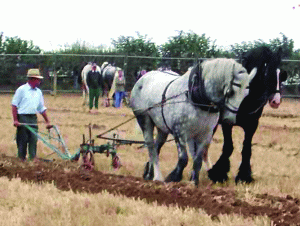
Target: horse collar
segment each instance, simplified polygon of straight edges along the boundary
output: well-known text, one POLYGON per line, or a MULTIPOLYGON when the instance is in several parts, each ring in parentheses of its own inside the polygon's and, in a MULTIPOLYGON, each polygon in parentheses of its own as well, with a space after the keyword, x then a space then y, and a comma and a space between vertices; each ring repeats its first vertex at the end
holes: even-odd
POLYGON ((190 101, 192 102, 201 109, 205 111, 213 112, 217 112, 219 111, 219 107, 210 100, 205 91, 204 81, 202 77, 202 68, 200 64, 199 71, 199 75, 196 73, 191 72, 189 77, 188 86, 188 93, 187 95, 190 101))

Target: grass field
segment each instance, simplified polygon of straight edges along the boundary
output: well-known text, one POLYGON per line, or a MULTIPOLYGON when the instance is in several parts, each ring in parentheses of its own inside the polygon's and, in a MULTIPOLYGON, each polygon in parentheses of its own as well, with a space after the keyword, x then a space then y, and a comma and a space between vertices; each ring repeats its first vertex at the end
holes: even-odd
MULTIPOLYGON (((0 225, 7 225, 133 225, 137 222, 141 222, 141 225, 180 225, 178 222, 186 222, 182 225, 271 225, 270 221, 265 216, 246 220, 237 215, 221 216, 219 222, 214 221, 201 210, 187 209, 183 211, 177 208, 161 207, 121 197, 114 197, 108 194, 97 196, 56 191, 53 185, 36 185, 24 184, 17 180, 10 182, 2 177, 0 189, 0 202, 2 207, 0 225), (85 202, 90 206, 94 206, 91 211, 84 210, 85 202), (30 196, 30 190, 38 191, 36 198, 30 196), (126 214, 117 214, 121 205, 125 210, 126 214), (52 212, 56 216, 56 220, 49 216, 52 212), (51 201, 54 197, 58 199, 57 203, 51 201), (80 203, 79 208, 72 207, 78 203, 80 203), (15 212, 9 211, 12 205, 15 212), (37 203, 40 208, 36 208, 37 203)), ((255 194, 268 194, 283 197, 289 195, 295 198, 300 198, 300 150, 299 146, 300 124, 300 117, 299 104, 297 100, 284 99, 279 109, 275 110, 266 106, 257 131, 253 140, 252 169, 255 183, 248 185, 235 185, 234 180, 241 158, 240 152, 243 140, 242 128, 234 127, 234 143, 235 149, 231 159, 231 169, 228 182, 222 185, 215 185, 222 187, 234 187, 238 195, 242 196, 250 202, 255 194)), ((83 134, 88 135, 88 125, 91 124, 93 137, 110 129, 133 117, 133 113, 127 107, 117 110, 111 107, 107 108, 101 106, 97 115, 89 115, 87 107, 82 106, 81 96, 68 94, 56 96, 45 95, 45 100, 52 123, 58 126, 64 138, 71 153, 75 152, 81 143, 83 134)), ((145 148, 138 149, 138 145, 121 146, 118 152, 123 166, 117 172, 110 167, 110 159, 103 155, 96 155, 96 169, 104 172, 141 177, 148 154, 145 148)), ((0 112, 1 124, 3 128, 0 132, 0 152, 10 156, 16 156, 15 131, 12 120, 10 102, 13 95, 1 95, 0 112)), ((174 142, 168 142, 162 149, 160 157, 160 163, 163 176, 167 176, 177 162, 177 153, 174 142)), ((108 133, 107 136, 112 136, 115 132, 122 138, 138 140, 144 140, 135 120, 131 121, 108 133)), ((223 139, 220 128, 215 135, 209 151, 211 162, 215 163, 221 152, 223 139)), ((57 158, 56 154, 47 156, 53 152, 39 142, 38 147, 38 156, 44 158, 57 158)), ((200 186, 206 186, 210 184, 206 171, 202 169, 200 177, 200 186)), ((183 177, 184 181, 188 181, 191 164, 190 160, 183 177)), ((43 118, 39 116, 40 130, 44 130, 43 118)), ((95 138, 96 144, 103 144, 107 141, 95 138)))

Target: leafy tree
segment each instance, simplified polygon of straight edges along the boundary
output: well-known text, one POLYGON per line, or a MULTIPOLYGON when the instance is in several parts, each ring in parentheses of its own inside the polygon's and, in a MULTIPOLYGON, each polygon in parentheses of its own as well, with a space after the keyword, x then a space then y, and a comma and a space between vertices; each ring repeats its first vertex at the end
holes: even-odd
POLYGON ((1 32, 0 35, 0 53, 1 55, 4 51, 3 48, 3 32, 1 32))
POLYGON ((254 48, 254 43, 250 42, 243 42, 240 44, 236 43, 230 46, 231 52, 233 53, 234 57, 240 59, 243 55, 245 53, 254 48))
POLYGON ((24 79, 24 74, 26 74, 27 68, 23 65, 27 65, 29 64, 35 66, 33 67, 38 67, 39 63, 39 59, 32 56, 10 56, 5 54, 39 54, 41 51, 39 47, 34 45, 32 41, 23 40, 18 37, 5 37, 3 40, 3 33, 1 33, 0 40, 0 52, 5 55, 1 55, 0 72, 0 77, 2 84, 9 84, 13 82, 11 81, 16 81, 19 77, 24 79))
POLYGON ((247 42, 242 42, 241 44, 237 44, 231 45, 231 50, 233 54, 234 52, 235 57, 239 58, 240 59, 244 53, 254 48, 261 46, 266 46, 270 48, 271 50, 276 51, 281 47, 283 52, 282 53, 282 58, 281 69, 287 71, 289 77, 291 78, 298 75, 300 70, 300 66, 299 62, 288 62, 283 60, 287 59, 300 59, 300 55, 299 55, 296 50, 294 53, 294 41, 286 36, 282 33, 280 33, 281 37, 278 37, 274 39, 270 39, 268 43, 260 39, 255 41, 246 43, 247 42))
POLYGON ((150 39, 148 39, 147 35, 144 36, 137 32, 137 38, 132 36, 121 36, 116 39, 118 40, 112 40, 112 43, 116 51, 120 54, 126 55, 125 61, 124 63, 126 76, 129 83, 129 89, 135 82, 136 76, 138 71, 143 69, 148 71, 157 68, 158 59, 150 57, 160 57, 158 46, 150 39), (137 56, 141 56, 140 58, 137 56))
MULTIPOLYGON (((137 32, 137 38, 130 36, 124 37, 126 36, 121 36, 116 40, 112 40, 112 43, 115 49, 118 53, 126 55, 130 57, 131 56, 136 56, 155 57, 159 57, 159 51, 157 45, 150 39, 148 39, 147 35, 144 36, 137 32)), ((140 69, 153 69, 153 67, 156 67, 156 61, 155 59, 143 58, 145 59, 139 58, 134 58, 135 63, 131 65, 134 67, 140 67, 140 69)))
MULTIPOLYGON (((204 33, 201 36, 191 31, 187 33, 181 30, 182 31, 178 31, 178 35, 169 38, 167 43, 166 43, 161 46, 161 50, 163 57, 168 58, 168 57, 189 58, 202 58, 211 57, 215 53, 216 49, 214 42, 213 41, 213 45, 209 45, 211 44, 210 38, 207 38, 204 33)), ((192 64, 193 60, 185 61, 187 60, 181 61, 179 60, 170 62, 167 58, 164 63, 162 61, 163 66, 167 64, 171 65, 172 70, 176 71, 180 73, 184 73, 188 68, 192 64)))
POLYGON ((34 45, 32 41, 30 41, 22 40, 21 38, 17 37, 6 37, 6 38, 3 44, 4 52, 7 54, 39 54, 41 51, 39 47, 34 45))
POLYGON ((270 48, 274 50, 277 50, 280 46, 282 49, 283 53, 282 58, 285 59, 289 59, 293 56, 294 42, 292 39, 290 39, 282 33, 280 33, 281 37, 282 38, 277 38, 270 40, 270 48))
POLYGON ((281 34, 280 32, 281 38, 270 39, 268 43, 260 39, 252 42, 242 42, 241 44, 235 43, 236 44, 229 46, 231 47, 231 51, 234 53, 237 58, 241 58, 242 55, 246 52, 254 48, 261 46, 266 46, 270 48, 271 50, 276 51, 281 47, 283 51, 283 56, 282 54, 283 59, 287 59, 293 56, 294 41, 285 36, 282 32, 281 34))

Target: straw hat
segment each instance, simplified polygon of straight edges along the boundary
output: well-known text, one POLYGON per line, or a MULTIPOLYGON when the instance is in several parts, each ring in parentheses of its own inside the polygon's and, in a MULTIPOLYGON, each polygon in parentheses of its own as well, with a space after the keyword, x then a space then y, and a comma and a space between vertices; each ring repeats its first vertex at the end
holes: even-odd
POLYGON ((29 69, 27 74, 27 78, 28 77, 34 78, 43 79, 43 76, 40 75, 39 69, 29 69))

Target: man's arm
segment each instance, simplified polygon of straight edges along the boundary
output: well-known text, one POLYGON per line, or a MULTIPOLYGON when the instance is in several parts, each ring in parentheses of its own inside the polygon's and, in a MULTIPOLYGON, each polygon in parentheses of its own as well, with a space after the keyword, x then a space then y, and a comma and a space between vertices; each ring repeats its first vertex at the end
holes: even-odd
POLYGON ((20 124, 18 120, 17 113, 18 113, 17 108, 15 105, 12 105, 12 112, 14 124, 15 128, 16 127, 20 126, 20 124))
POLYGON ((41 114, 43 117, 46 123, 46 128, 49 129, 53 127, 50 123, 50 121, 46 112, 46 110, 41 113, 41 114))

